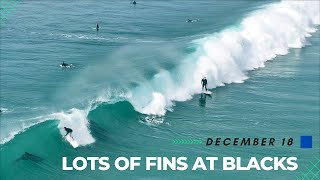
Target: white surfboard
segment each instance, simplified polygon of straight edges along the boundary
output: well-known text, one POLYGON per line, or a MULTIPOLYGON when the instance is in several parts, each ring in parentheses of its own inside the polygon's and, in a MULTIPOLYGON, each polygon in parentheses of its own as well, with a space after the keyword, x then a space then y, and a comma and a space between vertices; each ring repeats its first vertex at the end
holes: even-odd
POLYGON ((65 138, 73 147, 74 148, 76 148, 80 145, 77 143, 78 142, 74 140, 70 135, 69 133, 65 138))
POLYGON ((209 95, 213 94, 212 93, 211 91, 203 91, 202 93, 209 95))

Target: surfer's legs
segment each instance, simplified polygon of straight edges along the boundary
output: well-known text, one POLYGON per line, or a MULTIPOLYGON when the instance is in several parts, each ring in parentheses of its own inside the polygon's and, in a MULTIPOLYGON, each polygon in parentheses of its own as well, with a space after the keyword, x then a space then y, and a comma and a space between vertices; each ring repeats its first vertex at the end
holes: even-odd
POLYGON ((202 91, 205 87, 206 92, 207 90, 207 85, 205 84, 202 85, 202 91))
POLYGON ((72 135, 72 132, 67 132, 65 136, 63 137, 66 137, 69 133, 69 136, 73 139, 74 139, 72 135))

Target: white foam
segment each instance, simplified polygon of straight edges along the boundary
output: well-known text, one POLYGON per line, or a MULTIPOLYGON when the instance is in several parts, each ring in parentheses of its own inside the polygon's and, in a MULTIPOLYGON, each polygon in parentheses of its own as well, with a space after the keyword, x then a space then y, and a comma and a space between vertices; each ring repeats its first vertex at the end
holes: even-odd
POLYGON ((167 105, 165 96, 160 93, 155 92, 152 94, 152 98, 151 100, 146 107, 144 107, 143 106, 142 113, 149 114, 164 114, 166 110, 167 109, 165 109, 167 105))
POLYGON ((33 118, 25 120, 25 121, 22 125, 22 127, 17 128, 11 131, 7 136, 2 139, 1 138, 0 144, 4 144, 8 142, 13 139, 13 138, 19 134, 24 132, 31 127, 40 123, 44 122, 44 121, 48 120, 48 119, 42 116, 38 116, 38 117, 33 118), (25 123, 28 122, 30 123, 25 123))

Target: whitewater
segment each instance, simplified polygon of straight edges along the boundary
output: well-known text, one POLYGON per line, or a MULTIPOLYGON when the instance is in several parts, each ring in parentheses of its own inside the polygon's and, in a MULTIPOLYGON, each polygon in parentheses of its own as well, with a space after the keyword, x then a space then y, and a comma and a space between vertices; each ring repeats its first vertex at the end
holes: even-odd
POLYGON ((14 138, 17 134, 22 133, 34 125, 49 120, 59 120, 58 128, 60 129, 61 135, 64 135, 63 127, 68 127, 78 130, 73 133, 74 138, 82 146, 94 143, 95 140, 89 129, 90 123, 87 117, 89 112, 95 109, 100 104, 107 103, 111 104, 121 101, 126 101, 130 102, 136 111, 142 114, 153 116, 165 116, 167 111, 172 111, 176 101, 181 102, 189 100, 196 94, 201 93, 201 79, 205 76, 208 80, 208 87, 211 89, 231 83, 243 83, 248 77, 247 73, 252 70, 264 67, 266 61, 271 60, 277 56, 287 54, 290 48, 303 48, 306 44, 306 38, 311 36, 311 33, 315 32, 320 22, 319 5, 318 1, 284 1, 265 6, 260 9, 249 14, 239 23, 229 27, 220 32, 208 35, 202 38, 190 42, 189 46, 193 47, 194 51, 186 56, 174 69, 170 70, 163 69, 148 81, 141 82, 134 89, 126 89, 122 92, 113 93, 113 90, 98 94, 96 99, 90 101, 85 108, 72 108, 67 111, 63 111, 35 118, 35 122, 26 125, 21 129, 17 129, 5 137, 1 137, 1 144, 8 142, 14 138))

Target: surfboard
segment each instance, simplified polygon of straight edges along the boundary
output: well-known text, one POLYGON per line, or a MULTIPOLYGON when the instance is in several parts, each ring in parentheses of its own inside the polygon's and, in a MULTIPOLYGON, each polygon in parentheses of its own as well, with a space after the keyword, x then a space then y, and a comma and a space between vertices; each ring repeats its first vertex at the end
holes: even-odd
POLYGON ((77 148, 79 146, 78 142, 73 139, 70 135, 69 133, 65 138, 72 146, 73 148, 77 148))
POLYGON ((211 91, 203 91, 202 93, 209 95, 213 94, 212 93, 211 91))

